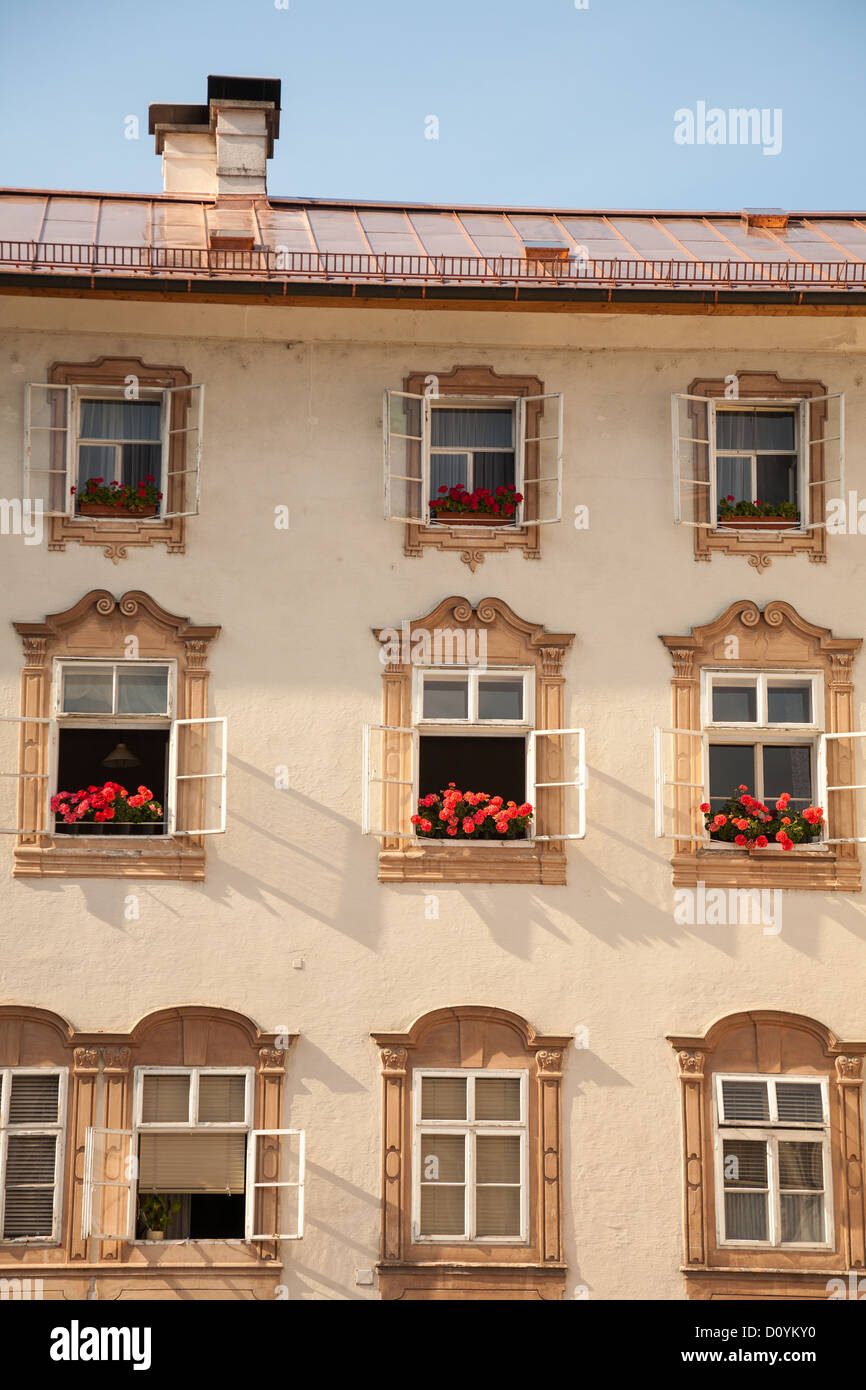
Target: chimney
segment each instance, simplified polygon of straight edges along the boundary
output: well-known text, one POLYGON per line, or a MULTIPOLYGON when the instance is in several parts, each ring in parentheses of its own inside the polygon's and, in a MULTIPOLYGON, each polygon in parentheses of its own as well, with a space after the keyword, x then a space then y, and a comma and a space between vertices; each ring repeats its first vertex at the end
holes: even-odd
POLYGON ((155 137, 156 153, 162 155, 164 193, 191 194, 252 201, 267 198, 266 167, 279 134, 281 80, 212 75, 208 77, 207 105, 152 104, 149 109, 149 130, 155 137))

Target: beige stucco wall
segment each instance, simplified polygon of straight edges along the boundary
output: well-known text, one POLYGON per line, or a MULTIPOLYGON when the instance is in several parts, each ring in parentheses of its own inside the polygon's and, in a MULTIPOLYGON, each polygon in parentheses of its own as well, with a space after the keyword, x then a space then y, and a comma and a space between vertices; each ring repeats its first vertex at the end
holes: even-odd
MULTIPOLYGON (((849 486, 866 495, 866 405, 862 388, 866 326, 861 319, 310 309, 8 299, 0 299, 0 497, 20 496, 24 382, 44 380, 51 361, 124 354, 184 366, 207 387, 201 514, 190 523, 186 556, 149 548, 114 566, 97 550, 71 545, 63 555, 1 537, 0 712, 17 713, 21 650, 11 620, 40 620, 97 587, 145 590, 168 609, 223 628, 211 651, 212 713, 229 716, 229 833, 211 840, 205 884, 12 881, 10 841, 0 844, 0 1002, 26 1002, 59 1012, 80 1029, 127 1029, 148 1011, 178 1003, 218 1004, 247 1013, 265 1030, 285 1025, 301 1035, 288 1060, 289 1123, 308 1130, 308 1229, 303 1244, 289 1248, 284 1276, 292 1298, 376 1298, 354 1283, 354 1270, 375 1264, 379 1232, 379 1076, 370 1030, 402 1030, 428 1009, 456 1003, 499 1004, 553 1034, 588 1027, 589 1050, 569 1049, 564 1076, 568 1290, 586 1284, 592 1298, 682 1297, 679 1087, 666 1033, 702 1032, 714 1017, 758 1005, 814 1015, 844 1038, 866 1035, 861 979, 866 906, 860 896, 785 894, 782 933, 765 936, 758 927, 685 927, 675 924, 667 844, 652 839, 652 725, 669 722, 671 664, 657 636, 711 620, 738 598, 783 599, 839 635, 866 635, 866 538, 831 537, 829 565, 782 559, 760 576, 740 557, 695 564, 690 531, 672 526, 669 394, 699 375, 719 377, 748 367, 821 380, 847 394, 849 486), (578 636, 565 662, 567 723, 586 726, 590 775, 587 839, 570 847, 568 888, 442 886, 437 921, 425 917, 426 886, 377 884, 375 843, 360 836, 361 723, 380 718, 381 669, 371 627, 421 615, 448 594, 502 597, 520 616, 578 636), (473 574, 451 554, 404 558, 401 526, 382 520, 381 393, 411 370, 446 371, 459 362, 539 374, 548 390, 565 392, 564 524, 545 528, 542 561, 491 557, 473 574), (274 529, 273 508, 291 506, 291 530, 274 529), (570 525, 577 504, 590 506, 589 531, 570 525), (274 769, 288 764, 292 790, 274 790, 274 769), (138 892, 140 919, 125 920, 124 899, 138 892)), ((858 727, 864 727, 865 658, 855 668, 858 727)))

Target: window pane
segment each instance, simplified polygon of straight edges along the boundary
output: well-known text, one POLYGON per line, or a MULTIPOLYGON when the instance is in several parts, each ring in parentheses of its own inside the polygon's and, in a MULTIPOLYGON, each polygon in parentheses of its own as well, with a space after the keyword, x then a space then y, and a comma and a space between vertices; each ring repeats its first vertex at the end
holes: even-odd
POLYGON ((482 409, 437 407, 432 408, 431 439, 432 447, 439 448, 471 449, 475 448, 504 449, 513 448, 513 412, 510 408, 502 409, 482 409))
POLYGON ((757 693, 755 684, 738 686, 722 683, 714 683, 712 694, 712 719, 717 722, 736 723, 755 722, 757 717, 757 693))
POLYGON ((761 450, 793 451, 795 447, 795 429, 796 415, 792 409, 777 411, 756 411, 756 447, 761 450))
POLYGON ((136 667, 132 665, 127 668, 121 666, 118 670, 118 698, 117 712, 123 714, 166 714, 168 706, 168 672, 166 668, 154 667, 136 667))
POLYGON ((112 713, 112 668, 94 668, 65 669, 63 675, 63 687, 62 708, 65 713, 112 713))
POLYGON ((811 749, 806 745, 783 746, 764 746, 763 754, 764 776, 764 798, 768 805, 784 792, 789 792, 792 797, 792 805, 797 809, 810 804, 812 796, 811 769, 811 749))
POLYGON ((768 722, 773 723, 791 724, 796 723, 810 723, 812 718, 811 707, 811 682, 786 685, 768 685, 768 722))
POLYGON ((160 444, 126 443, 121 448, 121 471, 118 480, 126 485, 134 485, 152 478, 155 486, 159 487, 162 449, 160 444))
POLYGON ((423 689, 423 717, 429 719, 464 719, 468 717, 468 683, 466 679, 450 680, 431 679, 425 678, 423 689))
POLYGON ((421 1187, 420 1202, 420 1231, 422 1235, 465 1235, 465 1190, 463 1186, 445 1186, 425 1185, 421 1187))
POLYGON ((718 409, 716 413, 716 442, 718 450, 752 451, 756 446, 756 412, 752 410, 738 410, 718 409))
POLYGON ((467 1118, 466 1103, 466 1079, 457 1077, 426 1077, 422 1078, 421 1119, 461 1120, 467 1118))
POLYGON ((474 454, 473 475, 473 489, 484 488, 494 492, 497 487, 515 484, 514 453, 478 453, 474 454))
POLYGON ((523 720, 523 695, 524 683, 522 679, 510 680, 479 679, 478 712, 480 719, 501 720, 523 720))
POLYGON ((9 1124, 21 1124, 56 1123, 58 1119, 59 1093, 60 1079, 58 1075, 12 1075, 9 1116, 9 1124))
POLYGON ((762 502, 778 503, 784 501, 796 502, 796 461, 791 455, 762 455, 757 458, 757 498, 762 502))
POLYGON ((780 1141, 779 1146, 779 1180, 781 1189, 805 1189, 823 1191, 823 1148, 819 1142, 794 1141, 780 1141))
POLYGON ((822 1195, 801 1195, 781 1194, 781 1243, 792 1243, 808 1242, 821 1243, 825 1240, 824 1219, 824 1204, 822 1195))
POLYGON ((709 763, 710 803, 714 811, 718 811, 724 803, 740 785, 746 785, 754 793, 754 748, 749 745, 726 745, 718 744, 709 746, 709 763))
POLYGON ((717 494, 719 499, 728 499, 733 498, 733 502, 744 501, 752 501, 752 467, 750 458, 717 456, 716 462, 717 472, 717 494))
POLYGON ((190 1079, 189 1075, 145 1075, 143 1079, 142 1110, 142 1122, 168 1122, 189 1120, 189 1097, 190 1079))
POLYGON ((421 1134, 420 1155, 420 1178, 422 1182, 463 1183, 465 1179, 465 1135, 435 1134, 421 1134))
POLYGON ((119 467, 119 450, 113 445, 104 446, 80 445, 78 453, 78 478, 77 482, 79 494, 84 491, 84 484, 91 478, 101 479, 108 483, 122 480, 118 477, 119 467))
POLYGON ((80 437, 84 439, 135 440, 146 440, 159 441, 161 436, 161 402, 151 400, 137 401, 97 400, 83 399, 81 403, 80 426, 80 437))
POLYGON ((478 1187, 476 1193, 476 1229, 475 1234, 479 1237, 520 1237, 520 1189, 516 1187, 478 1187))
POLYGON ((516 1135, 500 1136, 481 1136, 476 1139, 476 1182, 480 1184, 487 1183, 520 1183, 520 1137, 516 1135))
POLYGON ((767 1143, 763 1140, 737 1140, 725 1139, 723 1145, 723 1170, 724 1184, 726 1188, 761 1188, 767 1186, 767 1143))
POLYGON ((813 1083, 784 1083, 776 1082, 776 1093, 778 1116, 780 1120, 802 1123, 820 1123, 824 1121, 821 1087, 813 1083))
POLYGON ((520 1078, 475 1078, 475 1118, 483 1120, 520 1120, 520 1078))
POLYGON ((431 501, 436 498, 441 487, 451 488, 460 485, 466 487, 468 483, 468 454, 439 454, 433 453, 430 459, 431 493, 431 501))
POLYGON ((199 1082, 198 1118, 200 1122, 243 1122, 245 1118, 245 1106, 246 1082, 244 1076, 200 1075, 199 1082))
POLYGON ((740 1193, 727 1191, 725 1195, 725 1234, 727 1240, 767 1241, 767 1196, 763 1193, 740 1193))
POLYGON ((724 1080, 722 1086, 724 1120, 728 1123, 741 1123, 747 1121, 767 1121, 769 1117, 769 1106, 766 1082, 730 1081, 724 1080))

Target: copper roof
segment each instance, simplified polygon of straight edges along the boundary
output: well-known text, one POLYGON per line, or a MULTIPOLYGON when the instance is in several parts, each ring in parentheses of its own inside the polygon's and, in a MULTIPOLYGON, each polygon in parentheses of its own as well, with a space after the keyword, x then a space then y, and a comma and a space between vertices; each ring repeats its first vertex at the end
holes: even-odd
POLYGON ((406 205, 286 198, 237 207, 230 215, 232 223, 249 222, 253 251, 213 250, 211 236, 230 216, 212 198, 0 190, 0 273, 119 277, 229 278, 243 280, 375 282, 396 285, 532 285, 544 289, 611 285, 676 290, 695 287, 735 290, 812 288, 841 293, 866 287, 866 213, 790 212, 785 230, 749 228, 744 214, 727 212, 617 212, 406 205), (532 249, 551 246, 563 248, 562 260, 533 260, 532 249))

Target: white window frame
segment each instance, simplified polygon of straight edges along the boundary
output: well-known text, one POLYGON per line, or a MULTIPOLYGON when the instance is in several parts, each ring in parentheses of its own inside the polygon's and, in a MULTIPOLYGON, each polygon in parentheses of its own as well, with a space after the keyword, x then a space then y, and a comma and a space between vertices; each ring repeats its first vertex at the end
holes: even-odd
POLYGON ((134 1243, 137 1203, 138 1165, 134 1131, 127 1129, 117 1129, 100 1126, 92 1126, 85 1129, 84 1167, 81 1234, 83 1240, 114 1240, 134 1243), (93 1209, 94 1191, 98 1188, 109 1188, 127 1192, 126 1232, 103 1232, 94 1230, 93 1209), (97 1135, 127 1140, 126 1176, 115 1180, 94 1177, 95 1149, 95 1139, 97 1135))
MULTIPOLYGON (((742 398, 734 400, 714 400, 712 409, 711 452, 711 492, 712 516, 716 519, 713 529, 718 530, 718 507, 717 454, 727 457, 747 458, 751 460, 751 480, 754 488, 749 502, 757 496, 757 466, 759 457, 764 454, 775 456, 783 454, 796 460, 796 506, 801 518, 797 528, 785 528, 801 535, 806 529, 808 507, 806 441, 807 420, 805 409, 807 401, 801 398, 774 401, 763 399, 742 398), (795 446, 794 450, 755 450, 719 449, 717 443, 717 421, 719 412, 741 414, 753 411, 759 412, 776 411, 790 412, 794 420, 795 446)), ((766 518, 768 531, 772 529, 772 518, 766 518)))
POLYGON ((528 1071, 521 1069, 424 1068, 415 1068, 413 1075, 412 1096, 413 1115, 411 1227, 412 1242, 416 1244, 515 1246, 528 1244, 530 1239, 529 1204, 529 1148, 528 1071), (476 1137, 499 1137, 503 1135, 519 1135, 521 1140, 520 1183, 520 1236, 473 1236, 476 1209, 475 1142, 476 1137), (421 1188, 423 1171, 422 1134, 464 1135, 464 1235, 422 1235, 420 1231, 421 1188), (464 1121, 446 1120, 421 1120, 421 1088, 424 1077, 462 1078, 467 1080, 467 1117, 464 1121), (474 1120, 474 1082, 478 1079, 520 1079, 521 1120, 474 1120))
POLYGON ((63 1199, 68 1081, 68 1068, 49 1066, 45 1067, 0 1067, 0 1171, 0 1247, 8 1245, 56 1245, 60 1243, 63 1199), (5 1218, 8 1141, 12 1137, 55 1137, 55 1166, 53 1196, 52 1230, 49 1236, 3 1237, 5 1218), (42 1122, 10 1125, 9 1116, 11 1101, 12 1078, 26 1075, 59 1077, 57 1122, 42 1122))
MULTIPOLYGON (((429 511, 432 494, 432 411, 440 409, 501 409, 507 405, 513 412, 514 487, 525 499, 517 506, 513 519, 496 529, 513 531, 528 527, 560 522, 562 513, 563 430, 564 409, 562 393, 549 392, 528 396, 482 396, 450 394, 433 398, 426 394, 386 389, 383 398, 384 465, 385 479, 385 519, 418 525, 438 531, 453 529, 446 520, 433 520, 429 511), (420 515, 416 517, 397 515, 391 510, 392 479, 418 486, 419 480, 392 471, 391 439, 410 439, 418 442, 421 456, 420 515), (405 435, 391 431, 391 403, 394 398, 415 401, 419 404, 421 436, 405 435), (539 474, 538 478, 526 480, 526 449, 529 444, 539 445, 539 467, 543 466, 540 444, 549 439, 557 440, 556 471, 554 475, 539 474), (526 517, 526 486, 540 487, 545 482, 557 484, 555 514, 547 517, 526 517), (527 405, 536 402, 551 404, 555 412, 555 431, 551 434, 527 435, 527 405)), ((473 457, 476 452, 509 452, 501 449, 466 449, 437 447, 435 453, 464 454, 467 458, 467 491, 473 491, 473 457)))
POLYGON ((828 742, 856 741, 866 737, 866 731, 852 731, 845 732, 819 734, 817 756, 817 804, 824 809, 824 843, 828 845, 835 844, 866 843, 866 833, 847 837, 833 836, 832 831, 834 827, 829 808, 829 799, 832 794, 844 791, 854 792, 855 820, 855 828, 858 824, 857 803, 857 792, 866 792, 866 784, 861 783, 829 784, 828 777, 828 742))
MULTIPOLYGON (((91 446, 115 449, 115 479, 122 481, 119 470, 122 456, 122 443, 142 443, 161 447, 155 487, 164 497, 157 504, 157 511, 154 517, 139 519, 143 523, 164 520, 162 507, 167 497, 166 475, 167 469, 167 419, 171 409, 167 391, 161 387, 140 386, 137 397, 129 399, 128 403, 133 404, 153 402, 160 404, 160 427, 158 439, 120 441, 92 439, 82 434, 81 423, 82 405, 84 401, 109 401, 119 398, 120 403, 127 403, 126 386, 116 385, 101 386, 96 383, 80 383, 69 387, 72 393, 71 444, 73 480, 77 498, 84 485, 80 479, 79 448, 91 446)), ((78 518, 73 502, 70 509, 74 519, 93 521, 101 518, 78 518)))
POLYGON ((245 1238, 248 1243, 303 1239, 304 1234, 305 1160, 306 1135, 304 1130, 286 1129, 251 1130, 247 1148, 245 1238), (295 1188, 298 1193, 298 1231, 291 1233, 256 1233, 254 1219, 255 1191, 260 1188, 295 1188), (259 1138, 276 1137, 281 1138, 298 1136, 298 1177, 294 1180, 256 1180, 259 1138))
MULTIPOLYGON (((208 1065, 187 1067, 173 1066, 144 1065, 134 1067, 133 1092, 133 1105, 132 1152, 138 1164, 140 1134, 152 1132, 171 1133, 201 1131, 243 1133, 247 1135, 247 1147, 245 1157, 245 1230, 251 1201, 247 1181, 253 1114, 255 1069, 251 1067, 208 1065), (201 1121, 197 1120, 200 1079, 202 1075, 242 1075, 245 1079, 245 1115, 243 1121, 201 1121), (145 1121, 141 1118, 145 1076, 176 1075, 190 1077, 188 1118, 184 1121, 145 1121)), ((245 1243, 246 1237, 212 1237, 207 1239, 187 1237, 161 1242, 173 1245, 192 1245, 222 1243, 237 1244, 245 1243)), ((139 1196, 138 1183, 138 1166, 133 1187, 133 1195, 137 1210, 139 1196)), ((152 1247, 153 1242, 135 1239, 134 1244, 152 1247)))
MULTIPOLYGON (((52 760, 56 750, 56 720, 44 717, 1 715, 0 723, 17 724, 19 728, 19 736, 23 725, 48 725, 48 754, 46 770, 41 772, 20 772, 20 741, 15 762, 15 770, 0 770, 0 777, 21 783, 31 781, 42 782, 43 786, 38 803, 42 809, 40 826, 0 825, 0 834, 17 835, 49 835, 53 826, 53 818, 50 812, 50 800, 54 774, 52 760)), ((16 798, 16 819, 18 812, 18 798, 16 798)))
POLYGON ((829 1096, 828 1078, 804 1074, 777 1075, 754 1073, 724 1073, 715 1074, 713 1089, 714 1158, 717 1241, 720 1247, 792 1250, 805 1249, 833 1249, 835 1240, 834 1225, 829 1096), (781 1242, 781 1191, 778 1179, 778 1145, 780 1140, 794 1142, 822 1142, 824 1218, 825 1240, 820 1242, 781 1242), (767 1176, 768 1240, 760 1241, 727 1239, 725 1234, 724 1139, 766 1142, 767 1148, 767 1176), (764 1083, 767 1087, 770 1119, 766 1120, 727 1122, 724 1118, 722 1083, 726 1081, 764 1083), (778 1120, 776 1082, 783 1084, 792 1082, 818 1085, 822 1091, 823 1122, 808 1123, 778 1120))

